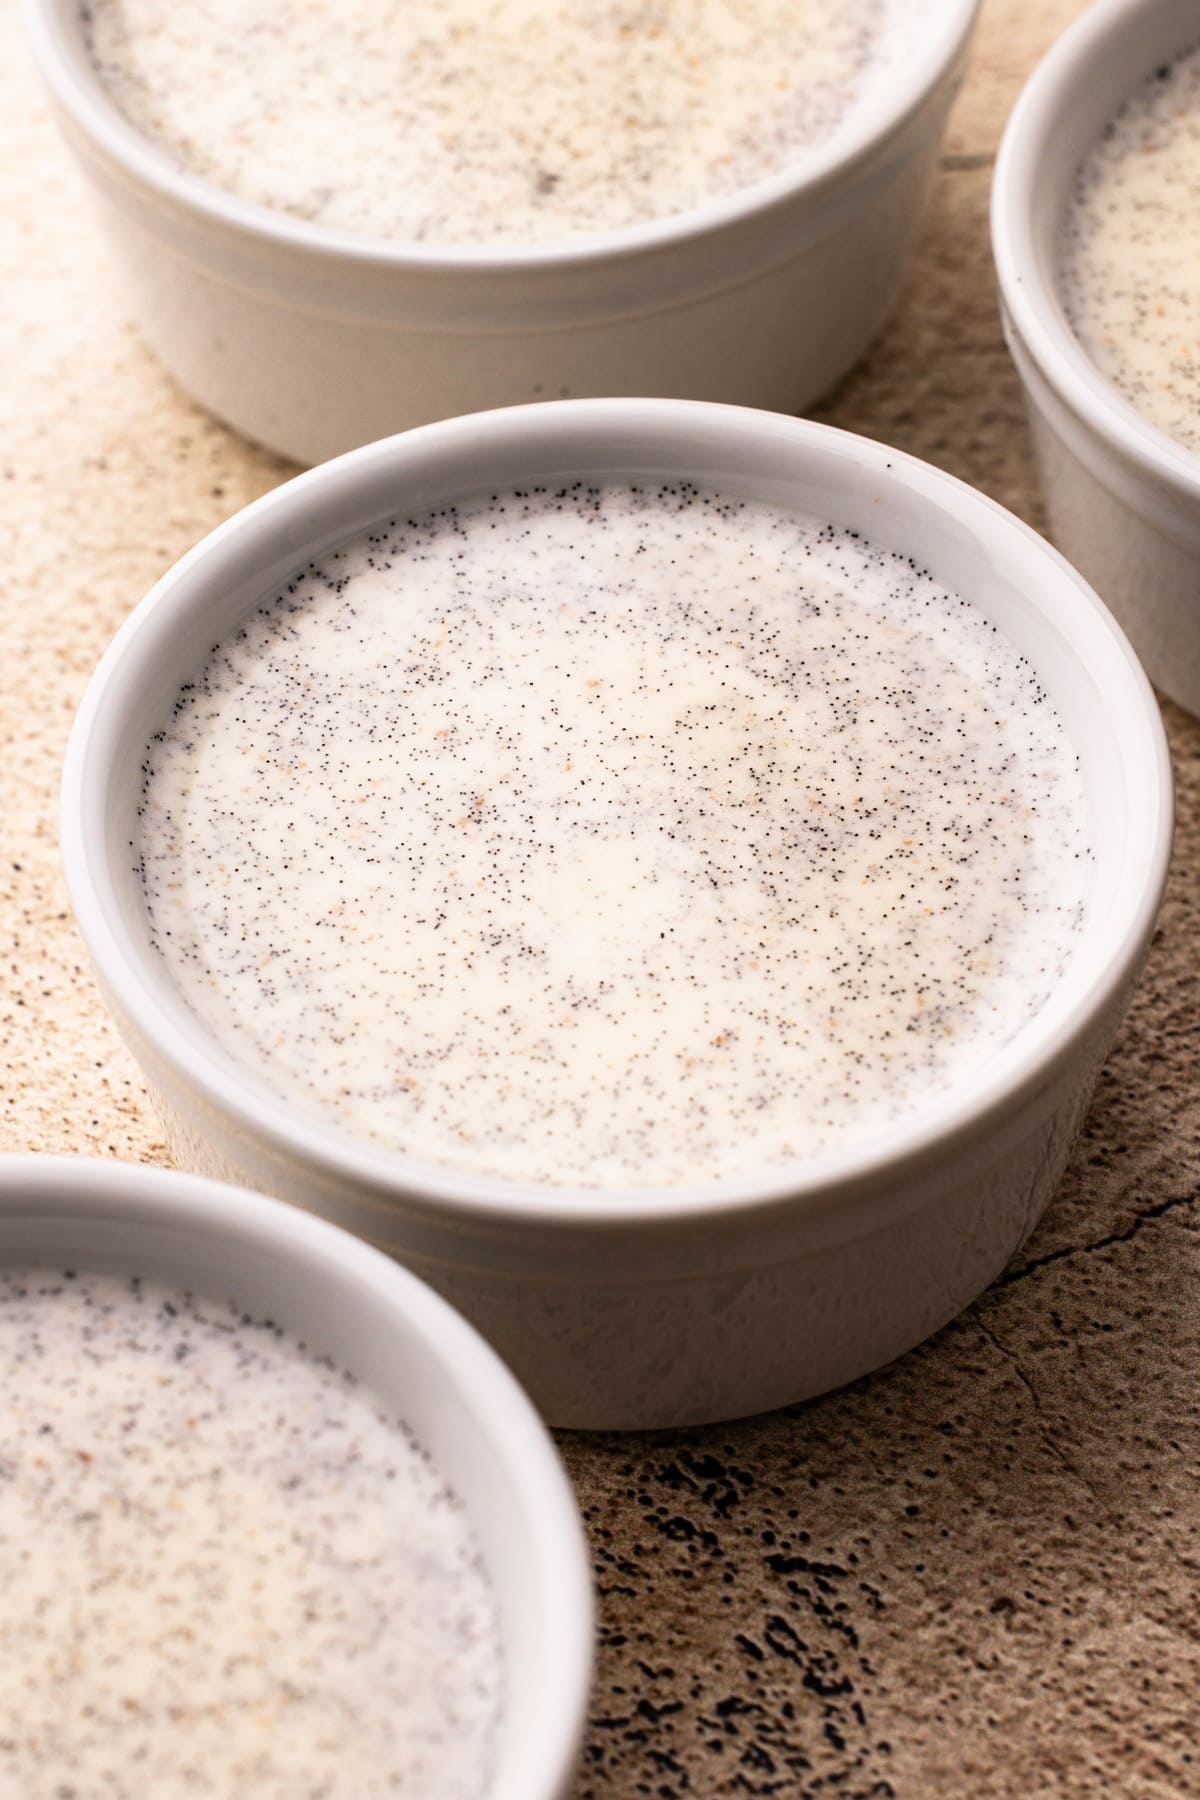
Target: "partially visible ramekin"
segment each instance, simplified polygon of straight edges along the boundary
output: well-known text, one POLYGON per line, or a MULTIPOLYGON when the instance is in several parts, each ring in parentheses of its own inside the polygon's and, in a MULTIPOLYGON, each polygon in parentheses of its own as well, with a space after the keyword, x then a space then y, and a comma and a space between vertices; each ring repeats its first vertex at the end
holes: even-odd
POLYGON ((1056 1184, 1147 946, 1165 878, 1171 835, 1171 780, 1159 709, 1128 644, 1088 586, 1042 539, 989 500, 942 472, 877 443, 781 415, 679 401, 593 400, 524 407, 434 424, 352 453, 286 484, 219 528, 168 574, 122 627, 88 690, 71 739, 64 776, 63 855, 74 907, 104 993, 146 1075, 178 1159, 321 1211, 394 1253, 459 1306, 501 1350, 552 1422, 590 1427, 667 1425, 737 1416, 815 1394, 878 1366, 941 1327, 997 1274, 1033 1227, 1056 1184), (184 1004, 151 940, 132 846, 144 748, 215 641, 323 549, 391 517, 460 497, 552 480, 652 479, 661 475, 814 513, 906 554, 981 607, 1038 670, 1080 755, 1097 861, 1087 925, 1055 993, 969 1087, 936 1098, 868 1144, 720 1182, 661 1190, 577 1191, 474 1177, 402 1156, 313 1120, 228 1057, 184 1004))
POLYGON ((880 330, 904 276, 933 171, 945 116, 962 77, 978 0, 942 0, 914 24, 903 62, 829 147, 725 200, 624 231, 524 248, 422 248, 325 229, 240 200, 179 169, 119 115, 88 59, 77 0, 25 0, 30 34, 62 128, 90 181, 109 232, 128 270, 130 298, 144 335, 187 390, 237 429, 294 459, 311 463, 405 427, 462 412, 565 395, 651 392, 800 410, 833 385, 880 330))
POLYGON ((0 1156, 0 1265, 69 1266, 78 1271, 143 1276, 266 1316, 351 1373, 411 1429, 467 1510, 498 1602, 505 1669, 505 1691, 496 1776, 481 1800, 565 1800, 572 1791, 592 1675, 592 1605, 588 1555, 571 1490, 552 1446, 526 1397, 493 1352, 450 1307, 390 1259, 320 1219, 262 1196, 177 1172, 95 1159, 37 1156, 0 1156))
POLYGON ((1127 631, 1156 687, 1191 711, 1200 713, 1200 460, 1138 414, 1091 362, 1067 322, 1057 287, 1061 223, 1080 164, 1124 99, 1163 61, 1200 40, 1200 11, 1193 0, 1098 0, 1053 46, 1026 86, 1006 128, 996 167, 992 200, 992 233, 1006 339, 1024 386, 1052 535, 1062 550, 1095 585, 1127 631))

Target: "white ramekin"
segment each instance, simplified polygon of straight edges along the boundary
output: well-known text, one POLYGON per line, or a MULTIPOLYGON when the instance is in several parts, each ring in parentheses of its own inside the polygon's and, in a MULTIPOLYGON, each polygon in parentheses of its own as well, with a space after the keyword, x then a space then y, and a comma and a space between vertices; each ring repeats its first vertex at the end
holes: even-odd
POLYGON ((351 1372, 409 1425, 464 1504, 481 1546, 500 1611, 506 1686, 498 1768, 485 1800, 565 1800, 571 1794, 592 1676, 592 1608, 589 1563, 574 1498, 553 1447, 524 1393, 480 1336, 441 1299, 388 1258, 328 1223, 277 1201, 191 1175, 97 1159, 25 1155, 0 1157, 0 1264, 64 1263, 81 1270, 135 1274, 172 1283, 270 1317, 351 1372))
POLYGON ((1007 342, 1025 389, 1046 505, 1054 540, 1096 587, 1128 633, 1152 680, 1167 696, 1200 714, 1200 460, 1138 414, 1091 362, 1068 325, 1058 293, 1058 262, 1062 220, 1080 164, 1124 99, 1163 61, 1200 40, 1200 9, 1195 0, 1098 0, 1054 45, 1025 87, 1006 129, 996 166, 992 202, 992 234, 1007 342))
POLYGON ((175 1156, 187 1166, 230 1175, 328 1215, 393 1252, 457 1304, 498 1347, 553 1422, 589 1426, 655 1426, 746 1414, 821 1391, 883 1363, 943 1325, 996 1275, 1035 1223, 1056 1183, 1149 939, 1165 876, 1171 833, 1171 781, 1161 721, 1151 690, 1120 631, 1081 578, 1029 528, 952 477, 877 443, 780 415, 680 401, 590 400, 518 408, 434 424, 349 454, 278 489, 212 533, 160 582, 118 633, 86 695, 70 742, 64 781, 63 852, 75 912, 104 992, 157 1100, 175 1156), (1089 924, 1057 992, 970 1089, 941 1099, 870 1145, 702 1187, 598 1193, 523 1186, 422 1165, 305 1117, 227 1059, 180 1000, 150 939, 131 851, 143 748, 216 639, 320 550, 389 516, 502 486, 565 478, 647 478, 663 475, 805 509, 907 554, 986 610, 1038 669, 1081 756, 1098 862, 1089 924))
POLYGON ((422 248, 324 229, 238 199, 180 170, 120 116, 97 78, 84 45, 78 0, 24 0, 33 44, 64 132, 92 184, 105 223, 128 271, 130 300, 145 336, 180 382, 206 406, 251 437, 302 462, 314 462, 405 427, 462 412, 565 395, 652 392, 798 410, 829 389, 864 350, 889 313, 907 267, 949 106, 961 80, 978 0, 939 0, 915 22, 899 69, 825 151, 730 198, 629 230, 522 249, 422 248))

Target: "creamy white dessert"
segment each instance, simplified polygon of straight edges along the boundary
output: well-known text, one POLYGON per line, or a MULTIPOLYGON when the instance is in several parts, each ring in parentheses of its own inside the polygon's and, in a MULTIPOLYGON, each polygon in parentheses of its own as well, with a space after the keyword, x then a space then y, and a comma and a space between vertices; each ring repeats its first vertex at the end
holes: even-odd
POLYGON ((257 1800, 367 1800, 400 1793, 408 1800, 478 1800, 487 1789, 502 1701, 503 1672, 493 1596, 462 1508, 405 1428, 333 1366, 288 1340, 272 1322, 150 1282, 82 1273, 0 1270, 0 1363, 6 1374, 0 1433, 0 1790, 24 1798, 254 1795, 257 1800))
POLYGON ((591 0, 311 0, 260 0, 249 10, 238 0, 89 0, 83 11, 91 52, 104 83, 126 118, 185 168, 248 200, 325 225, 398 241, 512 243, 606 231, 677 213, 771 175, 831 139, 881 86, 920 27, 914 0, 591 0))
POLYGON ((980 611, 907 560, 814 519, 677 485, 596 488, 510 493, 388 524, 301 573, 214 651, 147 750, 136 853, 153 940, 187 1002, 246 1071, 325 1120, 421 1158, 492 1176, 599 1188, 705 1180, 756 1170, 868 1137, 973 1076, 1035 1014, 1057 983, 1081 931, 1091 867, 1084 797, 1074 749, 1034 672, 980 611))
POLYGON ((1200 45, 1161 65, 1131 94, 1083 162, 1063 227, 1060 288, 1068 320, 1090 358, 1138 412, 1190 450, 1200 450, 1200 45))

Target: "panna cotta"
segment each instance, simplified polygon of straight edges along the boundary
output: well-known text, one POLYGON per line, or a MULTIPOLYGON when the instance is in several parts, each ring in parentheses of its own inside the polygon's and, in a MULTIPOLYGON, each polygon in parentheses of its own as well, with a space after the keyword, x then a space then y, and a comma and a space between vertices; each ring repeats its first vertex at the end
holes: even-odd
POLYGON ((1160 65, 1130 95, 1082 163, 1063 225, 1060 286, 1067 319, 1089 357, 1134 408, 1188 450, 1200 452, 1200 46, 1160 65))
POLYGON ((477 1800, 488 1788, 503 1700, 503 1669, 494 1595, 463 1508, 407 1429, 343 1372, 261 1316, 166 1285, 82 1269, 0 1269, 0 1358, 7 1377, 0 1445, 0 1651, 6 1676, 0 1701, 0 1786, 11 1795, 253 1795, 265 1800, 405 1794, 411 1800, 477 1800))
POLYGON ((1035 670, 981 610, 913 561, 821 519, 681 483, 569 484, 481 496, 388 522, 301 570, 211 651, 146 749, 134 856, 154 944, 174 984, 215 1042, 255 1080, 328 1123, 433 1164, 503 1179, 598 1189, 716 1181, 864 1141, 974 1077, 1044 1004, 1081 935, 1093 865, 1077 754, 1035 670))
POLYGON ((829 143, 881 88, 921 31, 914 0, 674 0, 600 0, 583 7, 570 0, 407 0, 403 8, 343 0, 260 0, 249 19, 239 0, 90 0, 84 15, 88 42, 102 82, 126 118, 184 169, 250 201, 329 227, 405 243, 512 244, 610 231, 679 213, 756 183, 829 143))

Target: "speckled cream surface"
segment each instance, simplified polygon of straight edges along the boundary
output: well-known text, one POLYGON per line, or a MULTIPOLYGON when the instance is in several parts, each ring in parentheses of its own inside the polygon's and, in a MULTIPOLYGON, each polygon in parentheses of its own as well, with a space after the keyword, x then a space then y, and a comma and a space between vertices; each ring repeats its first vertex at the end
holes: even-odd
POLYGON ((405 1795, 410 1800, 477 1800, 488 1784, 504 1688, 495 1602, 465 1513, 413 1437, 345 1373, 227 1298, 202 1297, 130 1275, 0 1268, 0 1364, 6 1372, 0 1434, 0 1785, 23 1798, 186 1794, 288 1800, 405 1795))
POLYGON ((762 179, 822 148, 880 88, 917 37, 915 0, 638 0, 337 0, 258 0, 249 16, 242 0, 89 0, 84 10, 95 63, 121 112, 180 166, 247 200, 327 226, 396 241, 477 244, 531 242, 623 228, 684 211, 762 179))
POLYGON ((577 482, 501 493, 386 522, 299 571, 197 665, 145 750, 134 863, 154 944, 180 994, 220 1049, 306 1114, 423 1159, 494 1177, 600 1189, 710 1181, 863 1141, 979 1077, 1050 996, 1082 932, 1091 868, 1086 802, 1075 752, 1035 671, 978 607, 912 560, 808 515, 678 482, 594 486, 577 482))
POLYGON ((1089 356, 1132 406, 1190 451, 1200 450, 1200 159, 1200 42, 1138 81, 1082 164, 1061 233, 1061 291, 1068 319, 1089 356))
MULTIPOLYGON (((600 1652, 591 1726, 575 1800, 798 1800, 835 1795, 903 1800, 1191 1799, 1200 1789, 1196 1720, 1200 1673, 1195 1601, 1200 1530, 1200 1170, 1200 724, 1168 709, 1180 817, 1171 881, 1149 962, 1057 1199, 1007 1275, 957 1322, 891 1368, 813 1404, 730 1427, 639 1437, 561 1437, 592 1541, 599 1587, 600 1652)), ((45 115, 10 0, 0 5, 0 89, 8 132, 0 242, 6 304, 0 322, 0 513, 7 561, 0 596, 1 1141, 5 1149, 73 1150, 157 1162, 165 1155, 133 1065, 108 1023, 68 915, 56 850, 57 779, 70 720, 92 667, 130 606, 197 537, 289 471, 206 418, 169 383, 127 324, 81 190, 45 115)), ((1019 388, 1001 339, 988 250, 986 209, 993 151, 1018 88, 1078 0, 984 0, 977 54, 950 128, 921 252, 897 319, 821 415, 934 460, 1039 523, 1019 388)))

